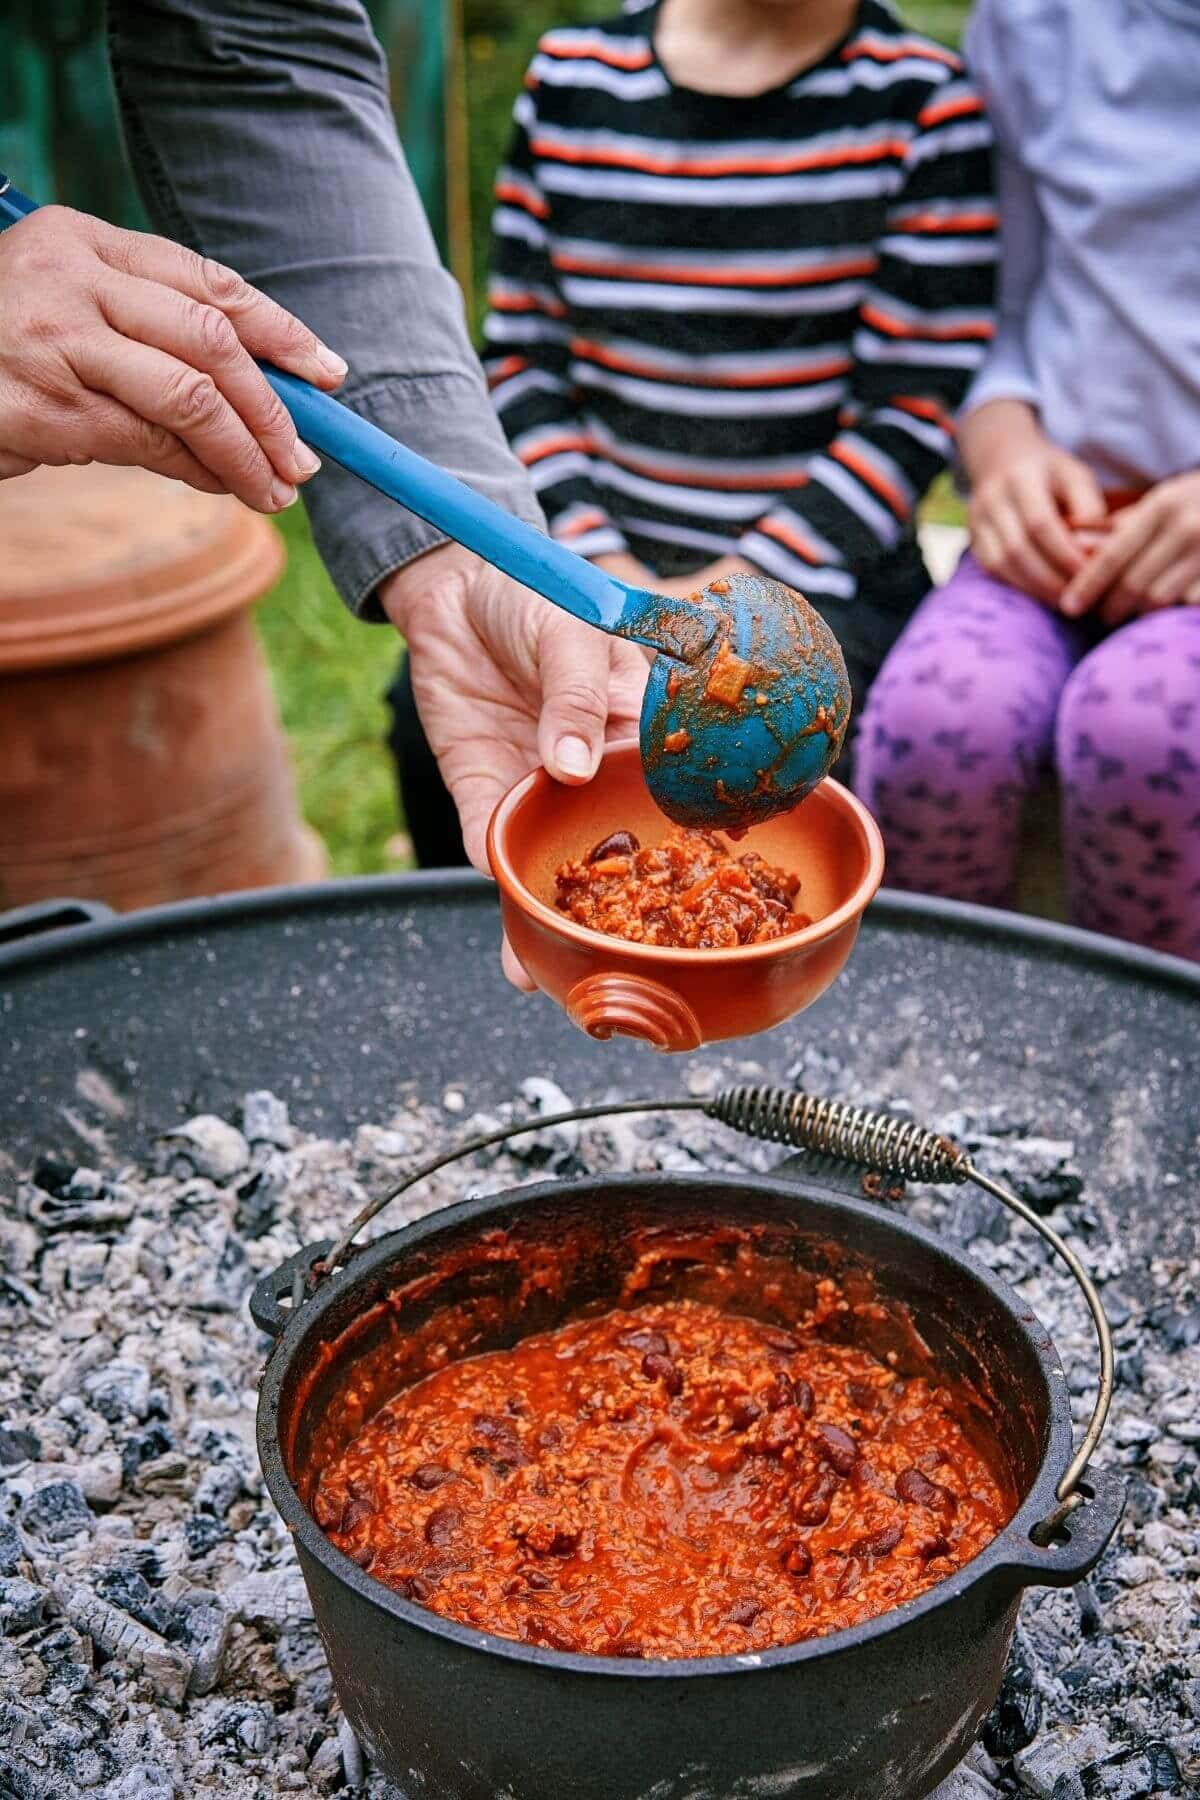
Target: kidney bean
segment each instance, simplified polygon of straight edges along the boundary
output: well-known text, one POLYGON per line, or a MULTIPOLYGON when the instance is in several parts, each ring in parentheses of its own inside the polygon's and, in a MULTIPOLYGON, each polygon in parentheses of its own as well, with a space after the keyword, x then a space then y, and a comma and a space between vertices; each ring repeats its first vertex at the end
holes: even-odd
POLYGON ((814 1395, 813 1390, 809 1383, 802 1379, 795 1379, 792 1383, 794 1395, 794 1402, 802 1417, 807 1418, 811 1416, 814 1405, 814 1395))
POLYGON ((859 1454, 857 1445, 852 1437, 838 1426, 830 1424, 819 1424, 815 1430, 823 1455, 839 1474, 846 1475, 850 1473, 859 1454))
POLYGON ((639 841, 634 834, 625 830, 619 830, 611 834, 592 847, 584 860, 590 865, 609 857, 634 855, 640 847, 639 841))
POLYGON ((745 1431, 761 1417, 763 1409, 747 1396, 740 1396, 731 1403, 730 1416, 735 1430, 745 1431))
POLYGON ((373 1515, 374 1509, 372 1502, 363 1498, 352 1496, 344 1504, 338 1529, 343 1533, 351 1533, 357 1525, 373 1515))
POLYGON ((795 1354, 801 1347, 800 1340, 791 1333, 774 1326, 760 1327, 763 1340, 770 1348, 785 1354, 795 1354))
POLYGON ((850 1480, 857 1493, 880 1485, 876 1471, 872 1464, 864 1457, 860 1455, 856 1460, 850 1472, 850 1480))
POLYGON ((646 1353, 642 1360, 642 1373, 649 1380, 661 1380, 667 1393, 672 1396, 677 1396, 683 1389, 683 1377, 681 1372, 668 1356, 652 1351, 646 1353))
POLYGON ((530 1568, 521 1571, 527 1588, 537 1591, 543 1591, 554 1587, 551 1578, 536 1568, 530 1568))
POLYGON ((409 1483, 422 1492, 433 1491, 445 1483, 454 1479, 453 1472, 436 1463, 425 1463, 414 1469, 408 1476, 409 1483))
POLYGON ((424 1604, 434 1592, 436 1584, 420 1575, 415 1575, 410 1577, 402 1578, 391 1583, 402 1597, 424 1604))
POLYGON ((665 1355, 669 1353, 669 1344, 665 1335, 657 1330, 644 1328, 626 1330, 619 1335, 617 1341, 623 1347, 643 1352, 650 1352, 665 1355))
POLYGON ((446 1547, 462 1529, 464 1521, 462 1510, 455 1505, 442 1505, 435 1509, 426 1520, 424 1528, 424 1536, 430 1545, 437 1548, 446 1547))
POLYGON ((837 1490, 837 1479, 831 1472, 827 1470, 819 1473, 803 1495, 794 1500, 792 1504, 793 1514, 799 1523, 809 1525, 821 1525, 828 1516, 833 1498, 837 1490))
POLYGON ((787 1374, 781 1372, 776 1377, 765 1395, 767 1407, 772 1411, 785 1407, 794 1407, 796 1398, 793 1383, 787 1374))
POLYGON ((903 1525, 893 1522, 856 1541, 852 1547, 851 1555, 876 1559, 889 1555, 897 1546, 903 1534, 903 1525))
POLYGON ((836 1592, 839 1597, 848 1597, 853 1595, 861 1585, 862 1564, 852 1555, 847 1558, 845 1566, 837 1583, 836 1592))
POLYGON ((812 1556, 806 1545, 799 1540, 795 1540, 784 1551, 782 1561, 785 1571, 795 1577, 804 1577, 810 1574, 812 1569, 812 1556))
POLYGON ((944 1535, 938 1534, 920 1542, 917 1547, 918 1553, 924 1561, 928 1561, 947 1555, 950 1551, 950 1544, 944 1535))
POLYGON ((797 1441, 802 1434, 803 1423, 796 1406, 786 1405, 770 1416, 764 1429, 762 1445, 767 1454, 774 1455, 781 1453, 785 1447, 797 1441))
POLYGON ((365 1571, 369 1571, 375 1558, 375 1549, 368 1545, 352 1553, 352 1559, 365 1571))
POLYGON ((957 1509, 957 1498, 952 1492, 939 1484, 933 1482, 917 1468, 911 1467, 902 1471, 896 1478, 895 1491, 899 1499, 931 1509, 943 1510, 952 1515, 957 1509))
POLYGON ((490 1439, 500 1436, 511 1436, 512 1427, 509 1421, 490 1414, 476 1414, 473 1420, 473 1428, 476 1434, 486 1439, 490 1439))
POLYGON ((728 1616, 731 1623, 745 1627, 752 1625, 759 1616, 762 1610, 761 1604, 752 1599, 744 1599, 735 1603, 731 1609, 728 1616))
POLYGON ((556 1449, 562 1446, 563 1440, 561 1428, 554 1424, 550 1424, 538 1432, 536 1441, 541 1448, 548 1449, 556 1449))
POLYGON ((875 1387, 867 1383, 852 1380, 847 1383, 847 1397, 851 1405, 863 1411, 870 1413, 878 1411, 881 1403, 881 1396, 875 1387))

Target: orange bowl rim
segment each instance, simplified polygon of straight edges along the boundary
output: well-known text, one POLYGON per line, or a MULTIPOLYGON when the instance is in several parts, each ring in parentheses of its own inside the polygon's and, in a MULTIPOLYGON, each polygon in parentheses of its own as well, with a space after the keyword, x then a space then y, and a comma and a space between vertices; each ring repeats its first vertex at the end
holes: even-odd
MULTIPOLYGON (((846 900, 814 923, 775 940, 733 947, 696 949, 650 945, 583 927, 537 898, 515 873, 502 840, 512 814, 531 792, 554 781, 544 768, 539 766, 513 785, 496 806, 488 825, 487 846, 489 864, 502 893, 532 918, 551 928, 556 934, 593 951, 601 947, 638 961, 679 963, 748 962, 794 953, 820 944, 860 917, 883 882, 884 846, 879 826, 861 801, 844 785, 827 776, 814 792, 823 792, 858 827, 867 849, 867 869, 846 900)), ((600 761, 640 746, 634 738, 607 745, 600 761)))

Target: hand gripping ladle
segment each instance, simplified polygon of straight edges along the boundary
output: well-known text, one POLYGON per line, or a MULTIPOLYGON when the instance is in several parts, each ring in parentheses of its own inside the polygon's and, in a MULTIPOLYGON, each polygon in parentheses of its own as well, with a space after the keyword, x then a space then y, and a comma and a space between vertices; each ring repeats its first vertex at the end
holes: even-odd
MULTIPOLYGON (((659 652, 650 669, 640 720, 641 758, 647 785, 659 809, 681 825, 738 831, 795 806, 827 774, 841 747, 850 710, 849 685, 841 652, 829 628, 798 594, 767 577, 738 575, 681 599, 626 584, 505 511, 408 449, 337 400, 291 374, 262 362, 261 369, 307 443, 514 579, 583 622, 659 652)), ((0 230, 37 209, 0 173, 0 230)))

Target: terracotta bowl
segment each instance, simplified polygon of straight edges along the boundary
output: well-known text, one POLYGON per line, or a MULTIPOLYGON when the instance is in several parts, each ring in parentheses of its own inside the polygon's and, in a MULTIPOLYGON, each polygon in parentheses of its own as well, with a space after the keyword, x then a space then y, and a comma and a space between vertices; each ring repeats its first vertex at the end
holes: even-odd
POLYGON ((799 909, 813 916, 813 924, 780 940, 731 949, 683 950, 632 943, 581 927, 554 908, 555 869, 566 859, 582 857, 600 839, 618 829, 630 829, 644 845, 659 842, 671 827, 645 787, 636 741, 609 748, 592 783, 567 788, 539 769, 516 785, 498 805, 488 831, 489 859, 499 886, 503 923, 513 949, 534 982, 563 1007, 576 1025, 595 1038, 634 1036, 663 1051, 691 1051, 706 1042, 750 1035, 770 1028, 807 1007, 828 988, 847 961, 864 911, 883 879, 884 853, 879 829, 859 801, 842 785, 827 779, 795 811, 751 829, 741 845, 800 876, 799 909))

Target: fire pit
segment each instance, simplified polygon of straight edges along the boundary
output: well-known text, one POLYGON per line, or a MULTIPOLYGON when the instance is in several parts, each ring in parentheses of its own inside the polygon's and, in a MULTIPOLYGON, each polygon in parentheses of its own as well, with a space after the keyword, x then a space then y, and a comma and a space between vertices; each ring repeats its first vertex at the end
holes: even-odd
MULTIPOLYGON (((0 970, 0 1143, 5 1147, 0 1375, 0 1608, 0 1786, 23 1796, 334 1792, 348 1774, 385 1794, 343 1732, 291 1543, 263 1495, 252 1452, 253 1389, 266 1347, 243 1311, 253 1281, 307 1242, 337 1235, 351 1213, 410 1164, 467 1133, 579 1099, 644 1090, 650 1059, 634 1045, 589 1046, 548 1003, 513 1001, 493 969, 495 914, 483 884, 425 880, 218 904, 81 930, 8 951, 0 970)), ((677 1079, 696 1095, 741 1078, 785 1080, 871 1102, 907 1102, 1048 1214, 1098 1274, 1117 1338, 1119 1380, 1107 1456, 1125 1469, 1131 1501, 1115 1546, 1083 1589, 1027 1598, 1001 1695, 967 1764, 944 1784, 947 1797, 1183 1793, 1195 1786, 1200 1634, 1194 1605, 1200 1336, 1194 1236, 1196 972, 1075 937, 885 897, 867 914, 857 955, 831 994, 794 1027, 680 1063, 677 1079)), ((551 1128, 436 1178, 401 1207, 402 1221, 473 1190, 495 1193, 529 1180, 623 1171, 763 1173, 782 1153, 689 1116, 551 1128)), ((1061 1351, 1079 1435, 1095 1381, 1089 1322, 1069 1278, 982 1196, 914 1187, 893 1205, 1017 1286, 1061 1351)), ((810 1162, 805 1185, 861 1199, 860 1180, 810 1162)))

